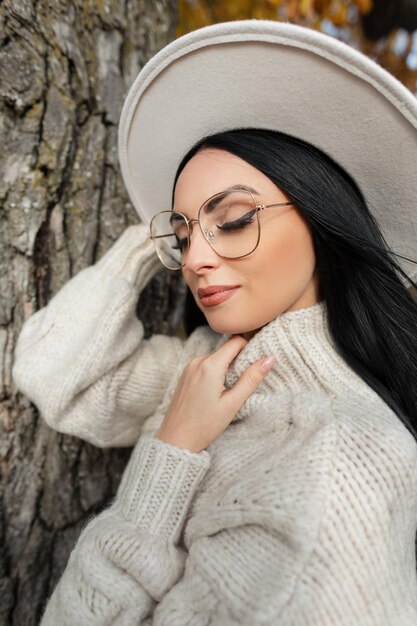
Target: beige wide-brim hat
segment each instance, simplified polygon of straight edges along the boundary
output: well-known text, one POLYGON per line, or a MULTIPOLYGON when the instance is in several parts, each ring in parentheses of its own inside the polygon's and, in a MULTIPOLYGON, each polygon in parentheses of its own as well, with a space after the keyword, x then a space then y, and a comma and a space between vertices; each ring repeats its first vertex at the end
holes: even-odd
MULTIPOLYGON (((219 23, 198 29, 178 38, 163 48, 146 63, 131 86, 123 106, 119 126, 118 145, 122 176, 133 204, 141 220, 148 224, 156 212, 170 209, 175 174, 181 160, 194 143, 206 135, 238 127, 252 127, 278 130, 310 142, 329 155, 351 175, 359 186, 389 245, 397 253, 417 261, 417 100, 410 91, 389 73, 360 52, 334 38, 305 27, 271 20, 251 19, 219 23)), ((414 281, 417 277, 417 265, 397 259, 414 281)))

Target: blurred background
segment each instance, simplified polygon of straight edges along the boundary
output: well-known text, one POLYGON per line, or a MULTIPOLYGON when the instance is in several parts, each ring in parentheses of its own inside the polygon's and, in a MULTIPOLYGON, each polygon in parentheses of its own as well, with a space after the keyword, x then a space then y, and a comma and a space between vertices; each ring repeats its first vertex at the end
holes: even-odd
POLYGON ((310 27, 335 37, 363 52, 393 74, 417 95, 417 0, 238 0, 234 1, 210 0, 180 0, 178 5, 179 11, 179 19, 176 30, 177 37, 196 28, 221 21, 257 18, 285 21, 310 27))
MULTIPOLYGON (((24 320, 48 303, 56 292, 75 274, 98 260, 129 225, 139 221, 121 181, 117 151, 117 126, 124 97, 140 69, 163 46, 184 33, 215 22, 251 18, 266 18, 306 25, 337 38, 364 52, 393 74, 417 95, 417 0, 255 0, 251 1, 191 0, 1 0, 0 9, 0 267, 0 626, 36 626, 46 599, 54 587, 83 525, 109 502, 116 490, 131 449, 100 449, 78 439, 50 430, 31 401, 17 390, 11 376, 14 348, 24 320)), ((137 314, 145 326, 145 334, 180 334, 186 291, 180 276, 161 269, 138 298, 137 314)))

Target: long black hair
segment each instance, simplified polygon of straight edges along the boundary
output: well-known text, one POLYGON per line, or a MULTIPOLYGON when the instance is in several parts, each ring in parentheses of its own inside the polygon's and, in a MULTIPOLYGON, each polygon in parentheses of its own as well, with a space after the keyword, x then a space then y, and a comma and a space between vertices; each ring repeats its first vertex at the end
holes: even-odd
MULTIPOLYGON (((400 274, 415 289, 416 285, 397 263, 394 252, 390 249, 354 180, 341 166, 315 146, 287 134, 267 129, 240 128, 206 136, 194 145, 180 162, 175 178, 172 197, 173 207, 175 186, 181 171, 196 152, 205 148, 223 149, 240 157, 263 173, 277 185, 294 201, 309 224, 315 251, 319 282, 319 299, 327 301, 329 330, 339 353, 353 370, 390 406, 417 440, 417 302, 400 278, 400 274)), ((188 336, 197 325, 207 324, 205 317, 196 304, 188 287, 184 316, 184 327, 188 336)))

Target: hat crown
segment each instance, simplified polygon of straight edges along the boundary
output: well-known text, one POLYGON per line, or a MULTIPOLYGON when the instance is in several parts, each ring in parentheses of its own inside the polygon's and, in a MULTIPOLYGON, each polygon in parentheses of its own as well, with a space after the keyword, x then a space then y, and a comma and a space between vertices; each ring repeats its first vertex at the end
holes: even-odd
MULTIPOLYGON (((267 128, 287 133, 311 143, 333 158, 350 174, 360 188, 388 243, 398 253, 417 260, 417 212, 415 208, 417 193, 417 100, 406 87, 380 66, 360 52, 330 36, 302 26, 269 20, 250 19, 219 23, 195 30, 171 42, 150 59, 140 72, 130 89, 124 104, 119 125, 119 154, 123 178, 132 201, 142 221, 149 223, 155 212, 170 209, 174 181, 178 164, 191 147, 205 135, 240 127, 267 128)), ((401 261, 404 270, 417 277, 416 265, 401 261)))

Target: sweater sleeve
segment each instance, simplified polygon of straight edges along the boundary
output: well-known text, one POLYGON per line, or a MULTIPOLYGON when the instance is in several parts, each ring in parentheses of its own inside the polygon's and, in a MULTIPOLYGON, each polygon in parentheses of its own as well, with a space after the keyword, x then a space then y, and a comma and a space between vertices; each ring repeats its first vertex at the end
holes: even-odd
POLYGON ((210 464, 210 453, 205 450, 195 453, 160 440, 150 433, 140 435, 125 471, 114 502, 109 508, 91 520, 81 533, 64 572, 47 604, 40 626, 129 626, 142 624, 152 612, 154 607, 183 574, 186 552, 178 543, 191 501, 210 464))
POLYGON ((145 419, 152 414, 159 403, 175 369, 180 362, 184 341, 177 337, 156 335, 144 340, 144 326, 135 313, 140 292, 161 266, 150 239, 148 227, 142 223, 128 227, 106 253, 93 265, 83 269, 67 282, 45 307, 35 313, 25 321, 16 343, 12 375, 18 389, 34 402, 47 423, 56 430, 80 437, 98 446, 131 446, 136 442, 145 419))

